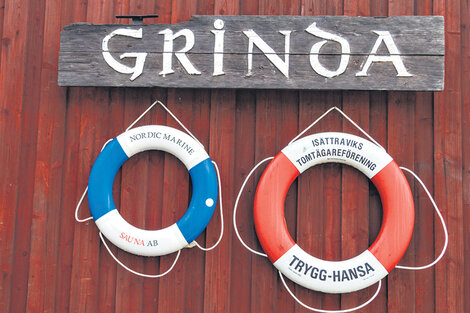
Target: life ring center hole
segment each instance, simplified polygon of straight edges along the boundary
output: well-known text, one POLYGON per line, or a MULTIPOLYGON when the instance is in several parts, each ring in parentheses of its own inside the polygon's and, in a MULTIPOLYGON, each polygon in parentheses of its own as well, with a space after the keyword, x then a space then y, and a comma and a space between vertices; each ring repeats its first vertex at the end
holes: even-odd
POLYGON ((371 181, 363 174, 351 166, 335 163, 329 163, 312 167, 298 177, 290 187, 285 202, 285 217, 289 233, 299 246, 308 253, 318 258, 330 261, 340 261, 356 256, 366 250, 376 239, 380 230, 382 219, 382 206, 380 197, 377 190, 371 181))
POLYGON ((157 230, 170 226, 179 220, 187 210, 192 194, 192 187, 190 175, 183 163, 172 154, 157 150, 139 152, 127 160, 123 165, 116 176, 113 187, 113 196, 116 206, 125 220, 135 227, 148 230, 157 230))

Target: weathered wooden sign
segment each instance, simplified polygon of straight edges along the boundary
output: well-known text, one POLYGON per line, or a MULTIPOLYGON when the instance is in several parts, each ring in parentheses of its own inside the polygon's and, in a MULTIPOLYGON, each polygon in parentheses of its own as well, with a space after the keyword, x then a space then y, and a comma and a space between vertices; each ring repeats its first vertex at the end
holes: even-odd
POLYGON ((95 86, 225 88, 313 89, 404 90, 442 90, 444 77, 444 19, 438 16, 356 17, 334 16, 313 17, 303 16, 194 16, 192 20, 180 24, 126 25, 71 24, 61 32, 58 81, 60 86, 95 86))

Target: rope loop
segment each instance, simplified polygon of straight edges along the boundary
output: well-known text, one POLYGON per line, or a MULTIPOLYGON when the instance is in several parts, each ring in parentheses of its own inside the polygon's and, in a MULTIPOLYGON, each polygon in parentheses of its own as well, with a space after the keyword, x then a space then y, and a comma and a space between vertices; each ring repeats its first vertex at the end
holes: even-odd
MULTIPOLYGON (((121 262, 112 252, 105 240, 101 232, 99 232, 99 235, 103 244, 108 252, 119 265, 128 271, 138 276, 149 278, 159 278, 166 275, 174 268, 181 253, 181 250, 178 250, 176 257, 169 269, 163 273, 154 275, 141 273, 130 268, 121 262)), ((160 100, 156 100, 135 120, 126 128, 126 132, 128 131, 152 109, 157 103, 170 114, 183 129, 205 150, 204 146, 174 114, 171 110, 166 107, 160 100)), ((220 242, 223 236, 224 228, 221 182, 220 172, 216 162, 212 161, 217 173, 219 190, 220 190, 220 203, 219 203, 221 219, 221 229, 219 237, 216 243, 212 247, 206 248, 202 247, 195 241, 194 241, 185 247, 190 248, 197 245, 202 251, 209 251, 215 248, 220 242)), ((88 185, 79 200, 75 210, 75 220, 81 223, 93 219, 92 216, 82 219, 77 216, 81 205, 88 191, 88 185)), ((108 139, 101 150, 102 152, 105 146, 114 139, 108 139)))
POLYGON ((341 114, 344 117, 363 134, 371 141, 381 148, 381 149, 385 151, 385 148, 384 148, 371 136, 364 130, 346 114, 340 109, 338 107, 334 106, 329 109, 318 118, 302 131, 287 144, 289 145, 291 144, 299 138, 322 119, 325 117, 331 112, 335 110, 341 114))
POLYGON ((109 247, 106 242, 101 232, 99 232, 99 235, 103 244, 113 259, 122 267, 126 270, 138 276, 148 278, 158 278, 162 277, 166 275, 173 269, 176 264, 182 250, 178 250, 176 257, 169 269, 163 273, 159 274, 147 274, 135 271, 124 264, 114 255, 109 247))
POLYGON ((448 230, 446 224, 442 215, 435 201, 427 188, 424 183, 419 177, 416 173, 415 173, 409 169, 404 167, 399 168, 411 174, 420 184, 426 193, 433 206, 435 211, 439 218, 444 232, 445 238, 444 245, 440 254, 434 261, 426 265, 414 267, 406 266, 401 266, 397 265, 396 268, 400 269, 411 270, 421 270, 429 268, 435 265, 441 260, 444 255, 448 245, 449 236, 448 235, 448 230))
POLYGON ((379 293, 381 288, 382 282, 383 281, 379 280, 377 289, 373 296, 368 300, 360 305, 352 308, 341 310, 328 310, 320 309, 309 306, 304 303, 294 295, 290 288, 287 285, 281 272, 279 271, 278 270, 279 275, 284 286, 288 292, 293 298, 295 301, 305 308, 312 311, 322 313, 345 313, 355 311, 360 309, 366 306, 370 303, 377 297, 379 293))
POLYGON ((251 176, 259 166, 269 160, 273 159, 275 157, 268 157, 258 163, 249 173, 245 179, 241 187, 236 199, 234 207, 233 216, 233 226, 236 234, 239 240, 246 249, 255 254, 260 256, 267 257, 267 255, 261 252, 255 250, 249 247, 243 240, 240 235, 237 227, 236 216, 239 201, 242 193, 248 181, 251 176))
MULTIPOLYGON (((448 231, 443 217, 434 200, 426 187, 420 178, 412 171, 401 166, 400 169, 413 175, 423 188, 432 203, 437 214, 441 222, 445 235, 445 239, 444 246, 440 254, 432 263, 422 266, 417 267, 399 266, 395 268, 411 270, 420 270, 428 268, 439 262, 445 253, 448 243, 448 231)), ((378 286, 377 290, 371 298, 359 306, 353 308, 342 310, 325 310, 312 307, 305 304, 297 298, 287 285, 281 272, 279 271, 280 278, 284 286, 290 295, 303 307, 312 311, 323 313, 345 313, 354 311, 363 308, 374 300, 380 292, 382 281, 378 281, 378 286)), ((291 140, 288 144, 288 146, 297 140, 322 119, 331 112, 335 110, 341 114, 345 118, 373 143, 383 150, 386 151, 377 141, 357 124, 350 117, 337 107, 331 107, 318 118, 291 140)), ((236 234, 239 240, 246 249, 255 254, 260 256, 267 257, 267 255, 251 248, 244 242, 240 235, 237 227, 236 218, 237 209, 240 198, 245 186, 253 173, 261 164, 269 160, 273 159, 273 157, 269 157, 256 164, 246 177, 237 196, 234 207, 233 218, 233 223, 236 234)))

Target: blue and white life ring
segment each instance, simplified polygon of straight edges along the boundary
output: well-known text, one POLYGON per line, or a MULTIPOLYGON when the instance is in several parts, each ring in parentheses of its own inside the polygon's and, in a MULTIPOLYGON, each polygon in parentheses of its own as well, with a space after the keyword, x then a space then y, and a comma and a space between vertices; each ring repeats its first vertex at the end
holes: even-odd
POLYGON ((151 125, 134 128, 125 132, 113 139, 102 151, 95 162, 91 171, 88 183, 88 197, 91 213, 98 228, 114 245, 130 253, 145 256, 159 256, 168 254, 179 250, 195 240, 206 227, 212 217, 217 200, 218 193, 217 178, 215 170, 210 158, 202 146, 187 134, 170 127, 158 125, 151 125), (166 228, 158 230, 146 230, 137 228, 125 221, 116 208, 113 198, 112 189, 114 179, 119 169, 126 160, 135 154, 147 150, 161 150, 172 154, 184 163, 190 174, 192 182, 192 197, 188 209, 182 218, 174 224, 166 228))

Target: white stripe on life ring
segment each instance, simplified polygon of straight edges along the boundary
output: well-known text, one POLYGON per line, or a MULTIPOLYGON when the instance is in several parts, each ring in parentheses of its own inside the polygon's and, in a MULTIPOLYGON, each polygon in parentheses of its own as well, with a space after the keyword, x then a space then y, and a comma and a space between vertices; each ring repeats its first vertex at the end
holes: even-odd
POLYGON ((120 248, 130 253, 145 256, 151 256, 164 255, 175 252, 188 244, 181 232, 175 223, 170 226, 163 229, 155 230, 146 230, 135 227, 130 224, 121 216, 117 210, 112 210, 96 221, 97 226, 107 239, 120 248))
POLYGON ((147 125, 131 129, 116 137, 125 153, 129 158, 140 152, 148 150, 161 150, 172 154, 178 158, 186 167, 188 171, 197 164, 209 157, 206 151, 191 137, 187 134, 170 127, 158 125, 147 125))
POLYGON ((351 134, 334 132, 324 132, 326 133, 314 134, 293 143, 285 147, 282 151, 287 157, 298 169, 300 174, 312 166, 329 162, 343 163, 354 167, 363 173, 370 179, 392 161, 391 156, 378 146, 371 142, 351 134))
POLYGON ((325 261, 312 256, 303 250, 296 244, 287 252, 273 264, 280 271, 291 280, 307 288, 327 293, 345 293, 355 291, 361 289, 378 281, 388 274, 386 270, 373 254, 367 250, 355 257, 347 260, 339 261, 325 261))

